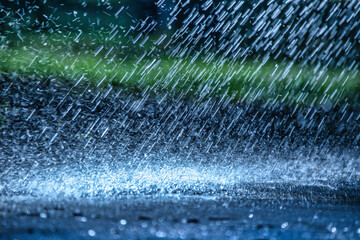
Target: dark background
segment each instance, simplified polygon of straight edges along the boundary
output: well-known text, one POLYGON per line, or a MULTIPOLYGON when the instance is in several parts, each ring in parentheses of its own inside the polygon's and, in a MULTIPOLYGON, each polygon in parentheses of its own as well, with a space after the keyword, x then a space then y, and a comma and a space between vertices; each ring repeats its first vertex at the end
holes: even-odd
POLYGON ((81 1, 59 0, 49 1, 43 0, 21 1, 3 1, 0 5, 0 31, 2 36, 8 36, 29 33, 62 33, 66 32, 99 33, 108 34, 116 25, 123 30, 122 34, 134 38, 140 33, 144 36, 159 36, 164 33, 173 37, 172 41, 167 50, 167 54, 171 54, 177 47, 181 49, 191 48, 193 53, 199 52, 204 55, 210 51, 222 57, 234 59, 268 57, 272 59, 292 60, 309 64, 336 67, 359 68, 360 58, 360 2, 354 1, 220 1, 178 1, 166 0, 152 1, 148 0, 104 1, 81 1), (187 24, 187 20, 195 15, 194 19, 187 24), (239 46, 239 52, 235 51, 234 46, 239 46), (201 40, 195 41, 198 36, 201 40))

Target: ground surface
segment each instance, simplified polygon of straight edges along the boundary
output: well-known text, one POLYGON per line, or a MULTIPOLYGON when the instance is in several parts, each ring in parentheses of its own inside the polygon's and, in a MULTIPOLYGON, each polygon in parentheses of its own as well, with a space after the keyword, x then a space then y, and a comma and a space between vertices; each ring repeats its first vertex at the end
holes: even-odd
POLYGON ((359 205, 344 203, 312 203, 305 201, 294 201, 264 200, 230 197, 172 195, 174 196, 130 196, 110 200, 98 199, 85 199, 81 200, 67 199, 62 200, 58 199, 48 200, 39 199, 13 198, 2 199, 1 210, 0 239, 151 239, 160 238, 183 239, 360 239, 360 209, 359 205), (8 207, 11 213, 5 212, 8 207))
POLYGON ((359 185, 360 181, 359 119, 360 113, 343 109, 310 108, 294 109, 283 106, 268 108, 254 104, 241 105, 224 99, 212 99, 201 101, 153 93, 130 91, 118 87, 98 90, 84 82, 74 87, 73 83, 51 78, 37 80, 15 76, 2 76, 0 80, 0 239, 70 239, 153 238, 162 237, 178 239, 204 238, 289 239, 359 239, 360 223, 359 185))

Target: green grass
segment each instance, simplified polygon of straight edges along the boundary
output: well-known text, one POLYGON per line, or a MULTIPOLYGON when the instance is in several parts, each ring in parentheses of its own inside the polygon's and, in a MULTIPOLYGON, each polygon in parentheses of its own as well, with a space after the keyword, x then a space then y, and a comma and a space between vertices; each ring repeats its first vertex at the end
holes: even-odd
POLYGON ((207 58, 200 56, 197 60, 174 58, 163 56, 153 57, 143 56, 143 53, 150 51, 148 47, 139 48, 131 54, 119 54, 120 46, 109 54, 106 54, 113 44, 103 45, 104 49, 99 54, 95 54, 100 45, 96 45, 92 48, 82 42, 83 48, 75 48, 71 42, 65 42, 53 36, 50 42, 39 39, 25 40, 21 44, 5 45, 0 49, 0 72, 7 74, 16 74, 24 76, 46 77, 50 76, 75 81, 86 81, 98 87, 102 87, 110 84, 139 89, 143 91, 147 89, 183 95, 203 100, 209 97, 218 97, 224 100, 229 100, 251 103, 256 102, 268 105, 273 105, 277 103, 300 107, 323 105, 327 107, 344 105, 359 108, 360 96, 360 75, 358 70, 334 69, 327 69, 314 66, 305 66, 295 63, 286 62, 282 63, 269 60, 264 63, 250 60, 242 62, 219 58, 207 58))

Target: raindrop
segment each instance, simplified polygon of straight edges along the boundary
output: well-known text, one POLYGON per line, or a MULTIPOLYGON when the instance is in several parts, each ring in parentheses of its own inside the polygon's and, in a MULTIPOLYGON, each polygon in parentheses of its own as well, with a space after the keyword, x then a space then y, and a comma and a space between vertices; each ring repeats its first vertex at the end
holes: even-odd
POLYGON ((121 225, 126 225, 127 223, 128 222, 124 219, 121 219, 120 222, 121 225))
POLYGON ((281 228, 284 229, 288 227, 288 222, 285 222, 281 224, 281 228))
POLYGON ((92 237, 93 237, 97 234, 96 233, 94 230, 90 229, 89 231, 88 229, 88 235, 92 237))

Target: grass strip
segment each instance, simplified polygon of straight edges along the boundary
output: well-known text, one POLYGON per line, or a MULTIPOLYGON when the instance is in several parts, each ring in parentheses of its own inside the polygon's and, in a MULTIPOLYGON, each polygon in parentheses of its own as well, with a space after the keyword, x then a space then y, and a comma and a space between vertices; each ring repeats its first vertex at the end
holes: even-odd
POLYGON ((305 66, 292 62, 277 62, 269 60, 261 62, 249 60, 245 61, 232 61, 225 59, 206 57, 194 59, 162 57, 148 57, 146 48, 143 55, 120 58, 115 55, 109 56, 91 51, 73 52, 59 49, 53 50, 49 47, 34 47, 27 45, 13 47, 3 46, 0 50, 0 72, 7 74, 17 74, 22 76, 53 77, 76 81, 87 81, 98 87, 105 86, 109 84, 135 88, 144 91, 145 89, 189 96, 202 100, 211 97, 216 97, 249 103, 257 102, 270 106, 281 104, 297 107, 305 107, 324 106, 327 110, 339 105, 359 109, 360 95, 360 75, 358 70, 350 69, 330 69, 318 66, 305 66))

